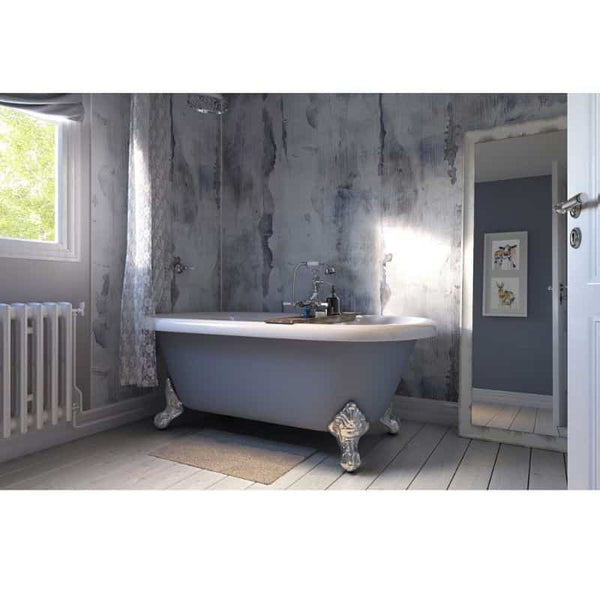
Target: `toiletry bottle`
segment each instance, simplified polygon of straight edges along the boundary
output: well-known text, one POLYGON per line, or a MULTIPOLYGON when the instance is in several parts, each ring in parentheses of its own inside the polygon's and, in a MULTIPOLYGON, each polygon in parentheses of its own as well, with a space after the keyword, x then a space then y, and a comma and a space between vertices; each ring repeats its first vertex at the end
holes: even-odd
POLYGON ((327 314, 331 316, 337 315, 341 315, 341 306, 340 299, 335 292, 335 288, 336 287, 332 286, 331 291, 331 295, 327 298, 327 302, 328 306, 327 309, 327 314))

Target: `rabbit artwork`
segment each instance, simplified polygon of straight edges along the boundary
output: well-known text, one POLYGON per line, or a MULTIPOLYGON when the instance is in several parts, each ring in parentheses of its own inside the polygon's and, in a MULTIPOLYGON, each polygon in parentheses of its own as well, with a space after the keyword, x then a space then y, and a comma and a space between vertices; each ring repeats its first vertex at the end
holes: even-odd
POLYGON ((503 307, 504 306, 510 306, 514 303, 515 299, 515 295, 512 291, 505 289, 505 282, 496 282, 498 297, 503 307))

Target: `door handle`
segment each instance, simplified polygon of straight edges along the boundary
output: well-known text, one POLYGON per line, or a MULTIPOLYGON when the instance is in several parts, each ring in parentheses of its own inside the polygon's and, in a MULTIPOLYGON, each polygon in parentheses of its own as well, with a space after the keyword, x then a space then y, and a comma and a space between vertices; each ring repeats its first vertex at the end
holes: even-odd
POLYGON ((578 218, 584 205, 588 202, 588 197, 586 193, 582 192, 562 202, 557 203, 554 207, 554 211, 558 214, 566 214, 568 211, 573 218, 578 218))

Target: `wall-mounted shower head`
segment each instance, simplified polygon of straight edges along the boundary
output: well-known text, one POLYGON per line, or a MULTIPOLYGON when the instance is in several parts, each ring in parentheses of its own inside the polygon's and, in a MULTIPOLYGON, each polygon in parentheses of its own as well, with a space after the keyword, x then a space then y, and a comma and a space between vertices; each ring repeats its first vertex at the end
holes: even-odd
POLYGON ((188 105, 193 109, 204 114, 213 114, 222 115, 228 110, 228 103, 222 94, 188 94, 187 101, 188 105))

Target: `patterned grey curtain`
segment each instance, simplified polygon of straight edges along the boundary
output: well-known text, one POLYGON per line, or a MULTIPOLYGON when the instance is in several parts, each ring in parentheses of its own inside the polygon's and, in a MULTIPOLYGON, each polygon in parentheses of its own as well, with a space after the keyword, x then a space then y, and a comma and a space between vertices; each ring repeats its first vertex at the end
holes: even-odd
POLYGON ((145 318, 161 311, 171 311, 170 287, 171 277, 171 236, 167 190, 169 174, 170 130, 169 94, 133 94, 131 100, 129 161, 127 250, 121 307, 120 378, 122 385, 135 385, 141 387, 153 387, 157 385, 155 333, 147 328, 145 318))

